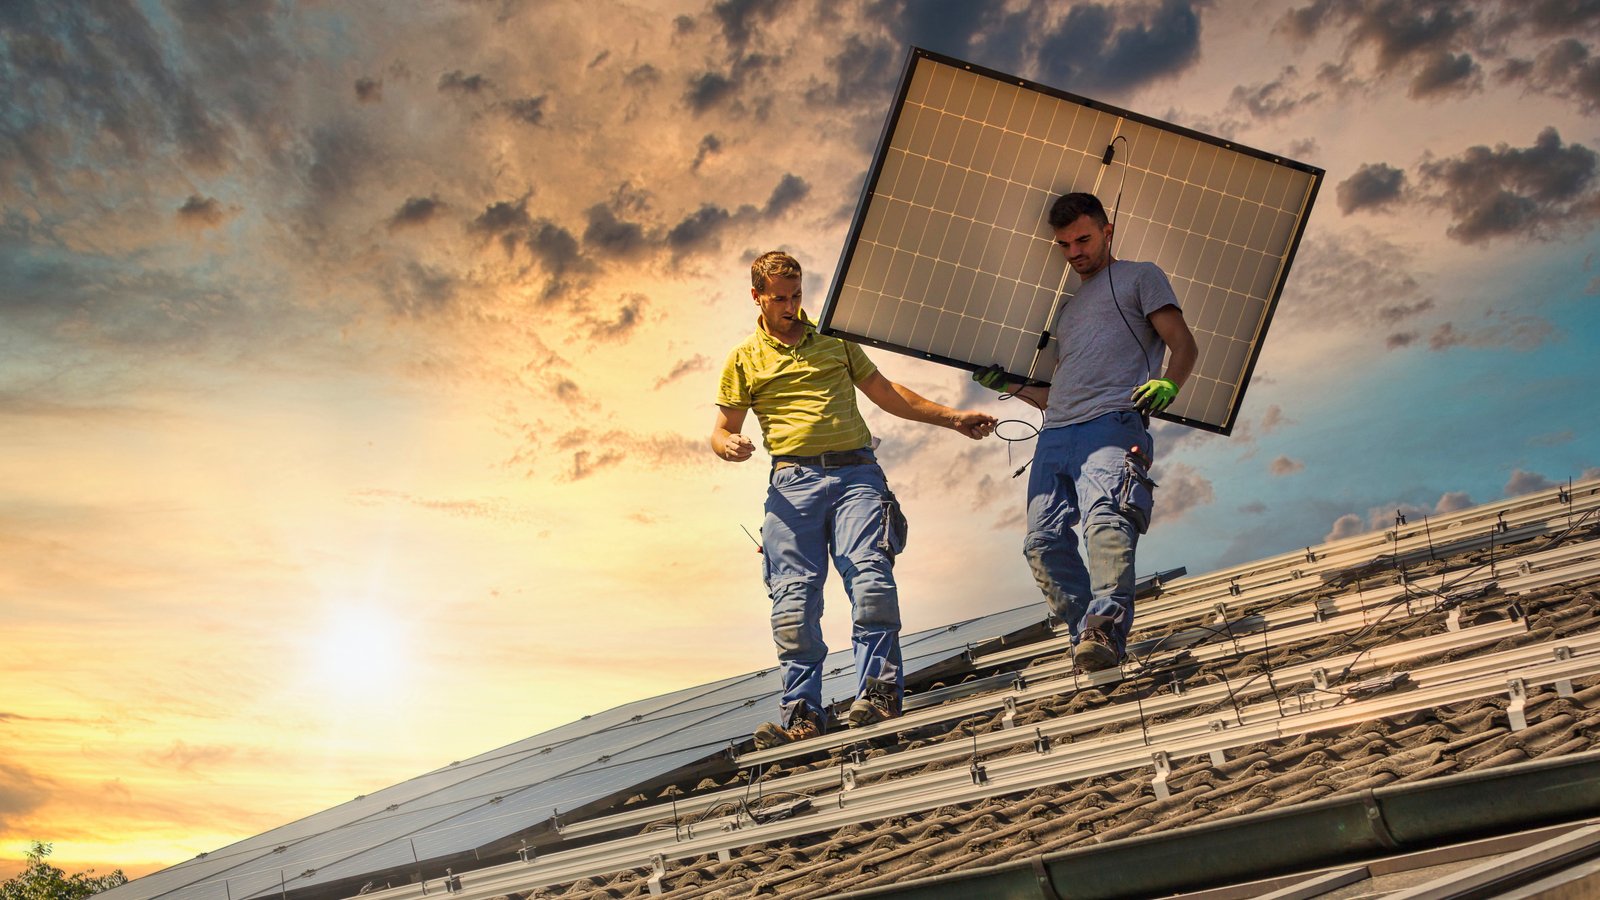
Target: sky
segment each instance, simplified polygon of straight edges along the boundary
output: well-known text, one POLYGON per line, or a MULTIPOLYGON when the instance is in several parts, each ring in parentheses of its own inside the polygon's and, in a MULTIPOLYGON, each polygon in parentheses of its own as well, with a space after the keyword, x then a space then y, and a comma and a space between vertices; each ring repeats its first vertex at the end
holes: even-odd
MULTIPOLYGON (((1134 3, 961 0, 307 0, 8 0, 0 9, 0 671, 0 878, 18 871, 30 840, 54 841, 56 865, 143 874, 437 767, 633 700, 774 664, 754 533, 760 526, 767 457, 735 466, 708 451, 716 376, 729 349, 753 329, 748 262, 775 247, 800 257, 813 316, 826 296, 909 45, 916 45, 1325 168, 1325 179, 1232 435, 1157 425, 1157 513, 1137 568, 1204 572, 1320 542, 1600 474, 1600 241, 1600 4, 1590 0, 1158 0, 1134 3)), ((909 632, 1041 601, 1021 555, 1026 443, 981 442, 864 408, 912 527, 897 569, 909 632)), ((964 372, 877 349, 868 353, 889 377, 941 402, 1027 420, 1028 410, 972 385, 964 372)), ((847 646, 847 600, 831 580, 825 631, 833 648, 847 646)))

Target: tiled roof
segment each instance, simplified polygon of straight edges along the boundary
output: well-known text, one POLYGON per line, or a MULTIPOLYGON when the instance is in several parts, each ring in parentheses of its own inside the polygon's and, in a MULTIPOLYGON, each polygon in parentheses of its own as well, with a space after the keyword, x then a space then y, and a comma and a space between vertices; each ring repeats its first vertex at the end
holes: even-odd
MULTIPOLYGON (((752 750, 702 759, 675 784, 658 779, 619 802, 562 819, 559 829, 529 830, 531 853, 501 843, 483 848, 481 868, 415 866, 420 883, 379 880, 375 897, 405 900, 447 890, 463 900, 505 896, 555 898, 823 896, 937 883, 1049 863, 1067 865, 1123 846, 1209 858, 1181 848, 1221 830, 1357 798, 1405 797, 1409 790, 1569 759, 1583 762, 1600 734, 1600 480, 1460 512, 1164 585, 1139 605, 1128 661, 1120 672, 1074 675, 1062 637, 1013 622, 1013 638, 978 641, 959 661, 926 667, 901 719, 772 751, 752 750)), ((1162 893, 1280 873, 1243 855, 1229 866, 1199 864, 1162 893)), ((1511 831, 1573 814, 1557 801, 1494 826, 1511 831)), ((1141 896, 1110 881, 1101 894, 1084 879, 1080 894, 1141 896)))

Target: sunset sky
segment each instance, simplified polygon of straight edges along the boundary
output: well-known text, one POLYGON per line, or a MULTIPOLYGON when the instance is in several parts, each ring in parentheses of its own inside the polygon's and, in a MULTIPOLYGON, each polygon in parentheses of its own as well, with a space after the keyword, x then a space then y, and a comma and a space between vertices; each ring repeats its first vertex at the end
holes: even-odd
MULTIPOLYGON (((805 262, 808 309, 820 312, 909 45, 924 47, 1319 166, 1328 172, 1233 436, 1157 429, 1157 517, 1137 568, 1205 571, 1438 512, 1600 474, 1600 4, 1578 0, 1158 0, 1130 3, 927 0, 306 0, 10 0, 0 5, 0 865, 0 878, 19 870, 30 839, 54 841, 57 865, 144 874, 433 768, 631 700, 773 665, 765 591, 751 540, 760 523, 767 457, 729 465, 707 451, 716 375, 728 350, 753 328, 748 261, 763 249, 788 248, 805 262)), ((978 442, 867 410, 887 472, 911 519, 911 544, 898 567, 908 631, 1041 601, 1021 556, 1024 443, 978 442)), ((869 350, 888 376, 942 402, 1027 418, 952 369, 869 350)), ((847 601, 830 582, 829 644, 847 645, 847 601)))

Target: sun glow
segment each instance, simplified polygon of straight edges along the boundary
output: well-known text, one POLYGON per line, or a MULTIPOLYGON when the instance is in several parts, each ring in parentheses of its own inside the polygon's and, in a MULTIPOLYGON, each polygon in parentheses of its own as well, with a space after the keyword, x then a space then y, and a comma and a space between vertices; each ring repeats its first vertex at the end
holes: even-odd
POLYGON ((377 608, 357 606, 331 608, 320 630, 310 637, 308 667, 322 690, 347 698, 366 697, 390 692, 408 669, 405 662, 411 651, 409 634, 393 615, 377 608))

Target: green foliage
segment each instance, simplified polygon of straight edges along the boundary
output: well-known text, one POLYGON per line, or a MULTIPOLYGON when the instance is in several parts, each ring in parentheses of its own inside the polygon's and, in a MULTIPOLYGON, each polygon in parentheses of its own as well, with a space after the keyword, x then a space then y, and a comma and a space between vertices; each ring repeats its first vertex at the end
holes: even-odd
POLYGON ((0 900, 79 900, 129 881, 120 869, 104 876, 95 876, 92 870, 68 875, 61 869, 45 862, 45 858, 52 852, 52 844, 35 841, 27 856, 28 866, 22 873, 0 884, 0 900))

